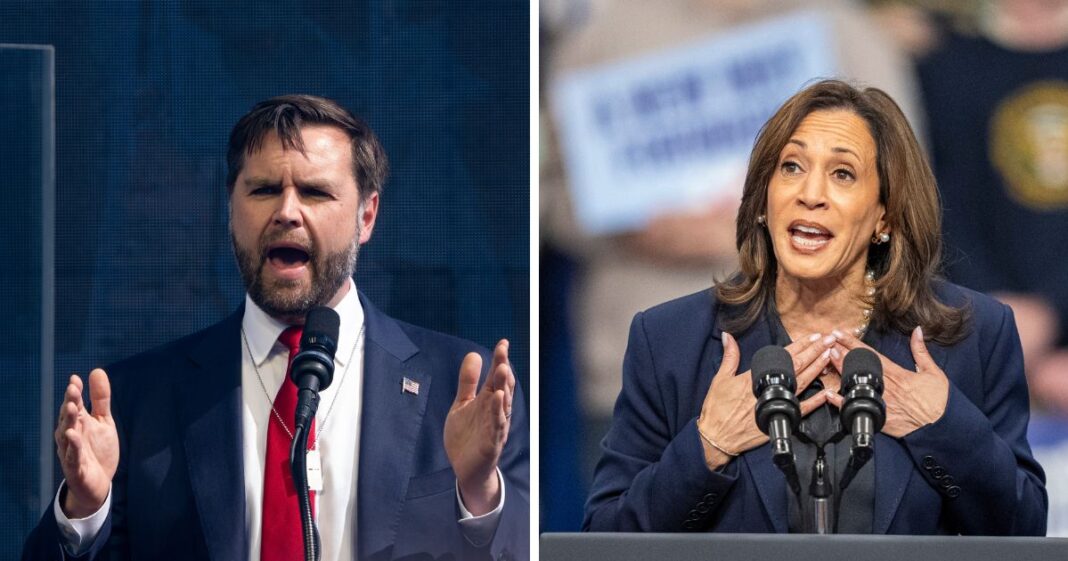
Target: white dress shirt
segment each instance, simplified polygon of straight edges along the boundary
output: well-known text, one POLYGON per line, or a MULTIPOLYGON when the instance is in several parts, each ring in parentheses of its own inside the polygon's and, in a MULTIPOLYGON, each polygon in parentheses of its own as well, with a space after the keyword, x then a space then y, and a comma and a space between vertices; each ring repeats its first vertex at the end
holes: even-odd
MULTIPOLYGON (((314 447, 320 450, 322 461, 323 491, 316 493, 316 511, 323 560, 355 559, 355 534, 350 529, 356 528, 356 494, 358 470, 364 339, 363 334, 364 314, 355 289, 350 280, 349 290, 334 309, 341 317, 333 383, 319 394, 321 399, 316 416, 316 438, 314 447)), ((242 412, 245 495, 251 560, 260 560, 264 471, 268 425, 272 414, 272 403, 285 378, 290 351, 277 340, 288 325, 269 316, 247 297, 242 326, 246 343, 242 350, 242 412)), ((285 425, 292 432, 292 413, 281 415, 285 425)))
MULTIPOLYGON (((356 559, 356 497, 358 477, 361 400, 363 382, 364 334, 364 314, 354 284, 350 279, 347 293, 335 308, 341 318, 333 383, 320 393, 321 399, 316 416, 316 447, 320 452, 322 463, 323 490, 316 494, 316 517, 321 539, 321 558, 325 561, 348 561, 356 559)), ((266 452, 267 427, 272 411, 273 400, 284 379, 288 364, 288 349, 277 340, 280 334, 289 326, 269 316, 246 296, 245 311, 242 321, 242 429, 246 514, 250 561, 259 561, 262 541, 263 468, 266 452)), ((79 554, 87 550, 102 526, 110 507, 110 492, 101 509, 84 519, 67 519, 60 506, 61 487, 55 498, 53 510, 68 553, 79 554)), ((504 480, 498 469, 502 497, 494 511, 476 518, 464 507, 457 488, 457 498, 462 517, 459 522, 466 538, 477 546, 487 544, 496 529, 505 499, 504 480)), ((292 431, 292 419, 284 423, 292 431)))

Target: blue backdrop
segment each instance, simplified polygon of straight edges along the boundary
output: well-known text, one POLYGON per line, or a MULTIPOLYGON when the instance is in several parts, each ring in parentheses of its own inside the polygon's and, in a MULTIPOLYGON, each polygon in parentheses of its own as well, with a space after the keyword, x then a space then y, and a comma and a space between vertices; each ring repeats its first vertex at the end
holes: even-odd
MULTIPOLYGON (((360 252, 356 284, 391 316, 490 345, 508 336, 521 384, 528 389, 529 325, 529 5, 526 1, 386 0, 379 1, 299 0, 220 2, 211 0, 139 1, 84 1, 0 0, 0 43, 54 44, 56 67, 56 325, 55 334, 56 408, 67 376, 146 349, 215 322, 239 304, 243 292, 228 240, 224 151, 229 128, 255 101, 283 93, 310 93, 334 98, 369 122, 382 139, 392 166, 373 240, 360 252)), ((37 474, 40 426, 55 422, 32 414, 5 420, 0 438, 0 499, 0 558, 13 558, 40 513, 37 474)), ((9 217, 4 240, 15 281, 2 283, 4 309, 22 304, 31 318, 39 306, 32 295, 41 271, 16 261, 34 262, 32 237, 41 220, 31 212, 9 217)), ((0 397, 0 410, 9 411, 40 383, 34 361, 20 360, 13 343, 0 346, 0 376, 23 385, 0 397)), ((4 208, 37 208, 38 194, 1 188, 4 208)), ((0 340, 36 346, 35 334, 8 321, 0 325, 0 340)), ((0 116, 0 147, 18 142, 19 119, 0 116)))

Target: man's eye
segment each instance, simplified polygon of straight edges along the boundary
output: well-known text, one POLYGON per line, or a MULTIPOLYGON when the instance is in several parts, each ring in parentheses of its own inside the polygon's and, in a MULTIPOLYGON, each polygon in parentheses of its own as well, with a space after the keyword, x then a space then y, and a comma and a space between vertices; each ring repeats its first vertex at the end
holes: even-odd
POLYGON ((261 196, 272 195, 278 193, 278 189, 274 187, 259 187, 254 189, 249 193, 252 195, 261 196))

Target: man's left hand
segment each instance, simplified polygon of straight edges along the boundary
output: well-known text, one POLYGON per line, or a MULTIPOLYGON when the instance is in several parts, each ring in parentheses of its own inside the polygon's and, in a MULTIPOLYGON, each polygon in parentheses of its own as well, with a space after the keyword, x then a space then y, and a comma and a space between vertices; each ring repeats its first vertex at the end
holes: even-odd
POLYGON ((473 352, 466 355, 460 368, 457 394, 446 419, 444 437, 446 452, 457 478, 461 496, 465 507, 476 517, 493 511, 500 499, 501 489, 497 474, 497 466, 509 431, 515 380, 508 358, 508 340, 501 340, 494 349, 493 362, 485 383, 478 390, 478 383, 482 366, 482 356, 473 352))

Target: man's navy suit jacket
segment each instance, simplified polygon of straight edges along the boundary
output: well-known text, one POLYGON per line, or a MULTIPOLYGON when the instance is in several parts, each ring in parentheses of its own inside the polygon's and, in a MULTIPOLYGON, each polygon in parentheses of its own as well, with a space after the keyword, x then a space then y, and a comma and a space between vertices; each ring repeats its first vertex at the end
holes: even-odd
MULTIPOLYGON (((587 503, 584 529, 591 531, 683 532, 688 531, 752 532, 788 532, 788 492, 783 474, 774 466, 768 443, 742 454, 718 472, 708 471, 696 422, 707 392, 724 356, 719 314, 738 312, 722 306, 708 290, 639 313, 633 321, 625 360, 623 386, 587 503)), ((881 432, 875 437, 873 534, 992 534, 1045 535, 1047 504, 1043 471, 1033 458, 1026 437, 1029 414, 1021 348, 1011 309, 988 297, 950 284, 937 284, 937 294, 944 303, 971 306, 971 330, 962 342, 944 347, 928 342, 928 349, 951 383, 944 417, 898 440, 881 432)), ((905 369, 916 371, 908 336, 895 332, 873 332, 875 349, 905 369)), ((734 334, 742 353, 738 373, 747 372, 754 352, 774 341, 767 321, 758 321, 744 333, 734 334)))
MULTIPOLYGON (((241 397, 241 308, 222 322, 170 344, 124 361, 108 370, 113 389, 112 408, 118 427, 121 450, 120 463, 112 489, 112 509, 103 529, 85 557, 101 559, 187 559, 248 560, 242 448, 241 397)), ((473 547, 460 532, 454 475, 443 448, 443 425, 456 391, 459 367, 465 354, 474 350, 484 355, 483 381, 491 361, 486 351, 472 343, 394 320, 380 312, 360 293, 366 323, 357 504, 356 546, 360 560, 411 559, 525 559, 529 553, 529 486, 528 423, 523 398, 517 385, 510 433, 499 466, 505 478, 506 500, 493 541, 483 548, 473 547), (419 383, 419 394, 401 391, 405 376, 419 383)), ((62 559, 57 525, 50 507, 27 540, 23 559, 62 559)))

